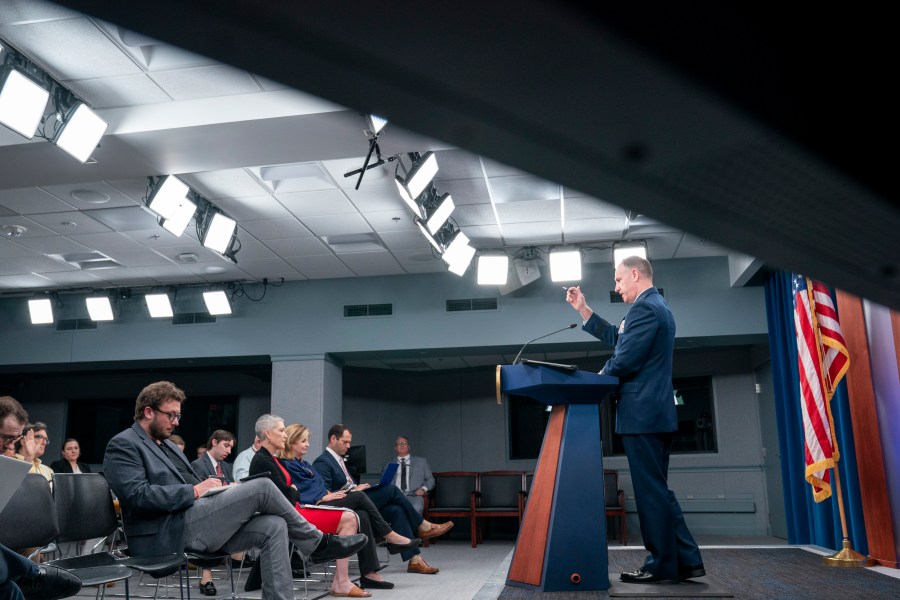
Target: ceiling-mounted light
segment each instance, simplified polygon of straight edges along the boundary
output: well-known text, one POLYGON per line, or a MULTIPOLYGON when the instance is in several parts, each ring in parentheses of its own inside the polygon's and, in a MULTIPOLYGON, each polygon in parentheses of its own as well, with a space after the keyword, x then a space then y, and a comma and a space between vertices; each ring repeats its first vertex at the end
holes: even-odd
POLYGON ((440 197, 437 206, 428 218, 427 223, 428 229, 432 234, 436 234, 448 219, 455 208, 453 200, 449 193, 440 197))
POLYGON ((474 256, 476 249, 469 245, 469 238, 461 231, 459 231, 442 256, 443 260, 448 263, 448 270, 453 273, 460 276, 466 271, 474 256))
POLYGON ((187 200, 190 188, 175 176, 167 176, 158 180, 151 190, 147 203, 149 209, 165 219, 169 219, 174 216, 183 202, 187 200))
POLYGON ((415 161, 406 177, 395 176, 395 181, 402 199, 419 218, 425 217, 421 208, 417 203, 417 199, 431 182, 438 170, 437 160, 433 152, 429 151, 415 161))
POLYGON ((617 242, 613 244, 613 266, 616 267, 626 258, 632 256, 637 256, 647 260, 649 256, 646 242, 641 241, 639 242, 617 242))
POLYGON ((18 70, 10 69, 0 81, 0 123, 29 139, 33 138, 45 112, 50 95, 49 91, 18 70))
POLYGON ((501 255, 482 255, 478 257, 477 266, 477 283, 481 285, 506 285, 509 271, 509 257, 504 254, 501 255))
POLYGON ((36 325, 39 324, 52 324, 54 319, 51 300, 46 298, 32 299, 28 301, 28 306, 30 315, 31 323, 36 325))
POLYGON ((236 221, 228 217, 221 213, 216 212, 213 216, 202 238, 202 245, 221 254, 225 254, 231 245, 237 226, 236 221))
POLYGON ((551 274, 551 280, 554 282, 571 281, 580 281, 582 276, 581 261, 581 252, 577 250, 551 250, 549 258, 551 274))
POLYGON ((210 315, 227 315, 233 313, 227 295, 224 291, 211 291, 203 293, 204 302, 210 315))
POLYGON ((190 222, 194 215, 197 207, 195 203, 185 197, 170 218, 165 218, 162 222, 162 226, 176 236, 180 237, 190 222))
POLYGON ((383 128, 387 125, 388 121, 387 119, 371 114, 366 116, 367 123, 369 130, 372 134, 377 136, 383 128))
POLYGON ((426 224, 422 222, 420 218, 415 218, 415 222, 419 229, 422 234, 429 242, 439 253, 443 252, 443 248, 437 240, 428 230, 426 224))
POLYGON ((109 297, 104 296, 98 297, 89 297, 85 300, 87 308, 91 321, 113 321, 114 317, 111 303, 109 297))
POLYGON ((99 117, 92 109, 80 101, 69 113, 60 127, 53 141, 59 147, 83 163, 88 160, 108 127, 108 123, 99 117))
POLYGON ((168 294, 162 293, 158 294, 145 294, 145 300, 149 313, 152 318, 171 318, 173 315, 173 309, 168 294))

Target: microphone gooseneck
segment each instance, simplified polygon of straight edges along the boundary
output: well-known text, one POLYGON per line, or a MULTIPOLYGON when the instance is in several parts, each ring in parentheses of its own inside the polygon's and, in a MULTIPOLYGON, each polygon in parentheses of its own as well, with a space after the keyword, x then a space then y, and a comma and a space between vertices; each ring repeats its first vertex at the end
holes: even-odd
POLYGON ((538 337, 528 341, 522 347, 516 356, 512 364, 519 364, 519 360, 525 348, 531 343, 558 333, 577 327, 578 325, 577 323, 573 323, 561 329, 538 337))

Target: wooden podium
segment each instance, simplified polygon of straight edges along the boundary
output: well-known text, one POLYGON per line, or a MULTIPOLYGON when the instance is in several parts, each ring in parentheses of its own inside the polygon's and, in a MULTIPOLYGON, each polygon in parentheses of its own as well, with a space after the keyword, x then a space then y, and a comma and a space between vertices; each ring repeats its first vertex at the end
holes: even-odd
POLYGON ((553 408, 544 438, 507 579, 507 585, 549 592, 602 590, 609 589, 607 545, 599 402, 618 385, 618 378, 582 371, 570 371, 532 364, 497 366, 498 402, 504 394, 528 396, 553 408))

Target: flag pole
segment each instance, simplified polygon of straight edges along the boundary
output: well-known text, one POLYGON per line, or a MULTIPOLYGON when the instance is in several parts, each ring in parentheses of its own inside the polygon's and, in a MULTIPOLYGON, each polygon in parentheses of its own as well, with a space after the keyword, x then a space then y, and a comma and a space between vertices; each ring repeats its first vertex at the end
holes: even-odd
POLYGON ((842 549, 834 554, 830 556, 823 557, 823 562, 826 566, 837 567, 866 567, 875 566, 876 562, 874 559, 862 555, 854 551, 849 539, 842 497, 841 483, 838 469, 836 464, 833 470, 835 478, 835 485, 837 489, 837 498, 843 536, 842 549))
POLYGON ((839 456, 837 449, 837 438, 830 403, 834 393, 834 385, 825 366, 822 355, 822 339, 815 308, 815 300, 810 279, 806 278, 808 296, 811 304, 811 315, 817 342, 816 346, 819 353, 819 363, 822 367, 822 382, 827 394, 825 406, 831 432, 835 458, 833 469, 839 513, 842 530, 842 549, 830 556, 825 556, 822 560, 824 565, 834 567, 857 568, 874 566, 877 562, 872 558, 861 555, 853 550, 849 537, 842 495, 842 489, 838 466, 839 456))

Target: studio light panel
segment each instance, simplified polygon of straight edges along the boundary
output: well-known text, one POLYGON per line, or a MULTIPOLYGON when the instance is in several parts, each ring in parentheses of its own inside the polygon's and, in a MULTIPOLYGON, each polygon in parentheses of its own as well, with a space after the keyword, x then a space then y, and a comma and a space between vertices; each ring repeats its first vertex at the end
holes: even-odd
POLYGON ((106 131, 108 124, 84 103, 79 103, 62 125, 55 139, 56 145, 83 163, 88 160, 106 131))
POLYGON ((33 138, 45 112, 50 95, 49 91, 16 69, 11 69, 3 81, 0 88, 0 123, 29 139, 33 138))

